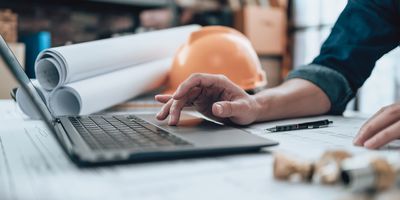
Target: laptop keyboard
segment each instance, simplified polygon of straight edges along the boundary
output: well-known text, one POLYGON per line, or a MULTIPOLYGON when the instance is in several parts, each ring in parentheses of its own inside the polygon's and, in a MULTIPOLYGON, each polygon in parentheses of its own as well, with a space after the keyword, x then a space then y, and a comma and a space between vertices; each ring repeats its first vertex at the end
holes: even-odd
POLYGON ((190 143, 155 126, 141 119, 134 116, 88 116, 84 117, 69 117, 70 121, 86 142, 93 150, 104 149, 116 149, 149 148, 169 146, 174 146, 191 145, 190 143))

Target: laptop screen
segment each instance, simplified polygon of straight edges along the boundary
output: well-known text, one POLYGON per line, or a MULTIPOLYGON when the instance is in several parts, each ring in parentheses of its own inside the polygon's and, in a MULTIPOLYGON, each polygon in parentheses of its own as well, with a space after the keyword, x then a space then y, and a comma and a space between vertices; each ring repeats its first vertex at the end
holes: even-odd
POLYGON ((30 80, 27 76, 20 64, 11 50, 1 35, 0 36, 0 54, 5 63, 8 68, 20 85, 20 89, 22 89, 28 96, 36 111, 46 123, 49 126, 50 130, 54 131, 53 123, 55 118, 54 118, 34 87, 30 80))

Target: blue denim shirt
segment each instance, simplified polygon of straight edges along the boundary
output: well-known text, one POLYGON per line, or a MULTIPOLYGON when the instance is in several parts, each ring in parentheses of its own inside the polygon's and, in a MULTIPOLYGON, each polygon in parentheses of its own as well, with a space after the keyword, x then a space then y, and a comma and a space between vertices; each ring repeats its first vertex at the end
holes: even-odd
POLYGON ((370 75, 378 59, 391 50, 400 45, 400 0, 349 0, 347 5, 336 22, 329 37, 322 45, 320 54, 308 65, 300 67, 294 70, 288 75, 287 79, 299 78, 307 80, 313 83, 322 89, 330 99, 331 107, 329 114, 342 114, 347 104, 370 75))

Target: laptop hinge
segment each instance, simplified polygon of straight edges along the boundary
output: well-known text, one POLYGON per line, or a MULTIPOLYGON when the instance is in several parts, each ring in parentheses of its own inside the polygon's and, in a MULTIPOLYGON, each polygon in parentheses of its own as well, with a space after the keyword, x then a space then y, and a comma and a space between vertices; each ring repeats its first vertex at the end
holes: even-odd
POLYGON ((60 125, 61 121, 59 118, 55 118, 53 121, 53 123, 59 123, 60 125))

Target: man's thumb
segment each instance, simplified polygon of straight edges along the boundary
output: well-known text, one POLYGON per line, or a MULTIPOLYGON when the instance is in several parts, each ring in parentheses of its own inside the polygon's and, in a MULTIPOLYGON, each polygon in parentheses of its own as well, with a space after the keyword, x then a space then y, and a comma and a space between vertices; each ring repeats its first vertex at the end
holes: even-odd
POLYGON ((212 112, 214 116, 220 117, 223 118, 232 117, 236 115, 238 113, 240 113, 240 104, 239 102, 225 101, 221 101, 213 104, 212 108, 212 112))

